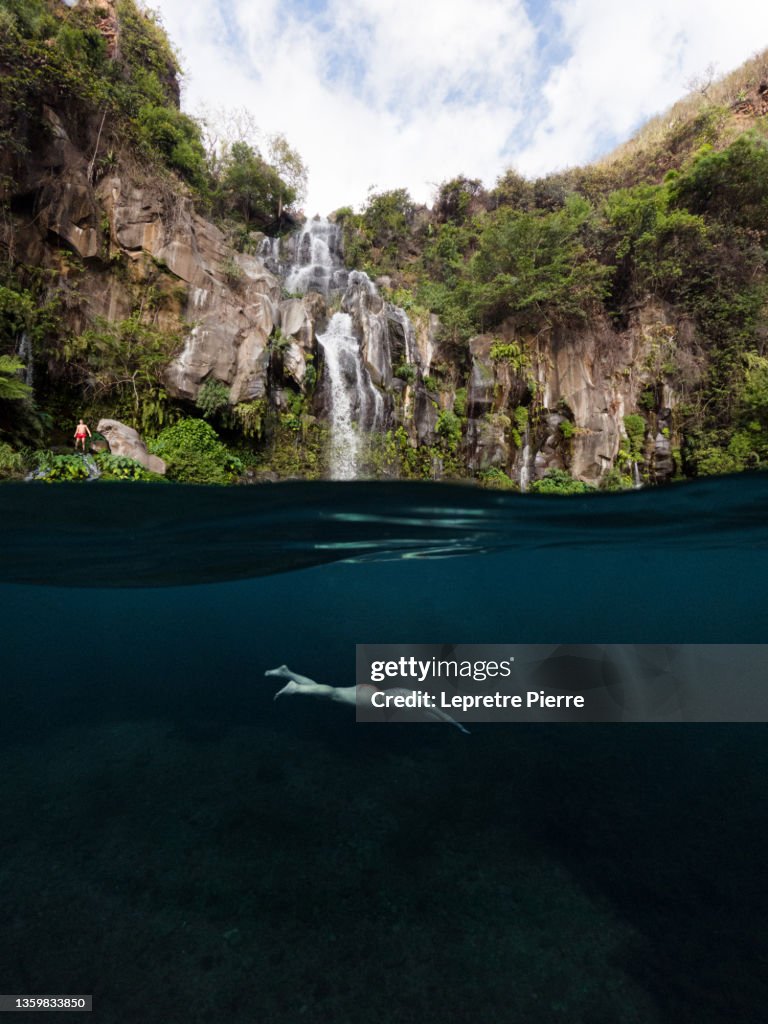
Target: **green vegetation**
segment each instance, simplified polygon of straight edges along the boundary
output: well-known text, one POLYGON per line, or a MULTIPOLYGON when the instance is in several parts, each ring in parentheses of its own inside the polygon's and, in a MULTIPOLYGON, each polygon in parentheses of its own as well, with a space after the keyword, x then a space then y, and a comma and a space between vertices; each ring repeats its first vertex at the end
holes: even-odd
POLYGON ((46 483, 83 481, 89 478, 88 468, 83 458, 79 455, 55 453, 43 450, 36 454, 36 466, 39 479, 46 483))
POLYGON ((104 480, 161 481, 162 477, 147 470, 138 462, 127 457, 114 455, 103 451, 95 456, 95 460, 104 480))
POLYGON ((97 9, 79 5, 70 9, 54 0, 0 0, 0 148, 7 148, 21 162, 47 129, 42 106, 48 104, 65 115, 68 131, 75 142, 90 143, 91 121, 97 115, 100 128, 90 170, 95 180, 120 158, 141 159, 153 173, 171 172, 181 178, 200 202, 210 205, 221 218, 239 223, 245 229, 275 227, 284 211, 300 194, 307 175, 302 160, 280 133, 270 139, 271 165, 246 138, 237 137, 206 149, 203 125, 179 109, 180 63, 157 14, 130 0, 117 2, 117 25, 97 9))
POLYGON ((412 384, 416 378, 416 367, 407 363, 402 363, 393 368, 393 375, 398 378, 404 381, 408 384, 412 384))
POLYGON ((481 486, 489 489, 504 490, 519 490, 517 483, 513 480, 502 470, 497 467, 491 467, 480 472, 477 477, 478 482, 481 486))
POLYGON ((406 188, 378 193, 370 191, 365 208, 360 215, 355 215, 347 208, 337 211, 336 216, 343 226, 345 255, 349 264, 364 269, 375 265, 380 273, 386 273, 395 268, 402 247, 409 237, 415 206, 406 188))
POLYGON ((32 395, 32 389, 20 378, 19 374, 24 368, 24 363, 20 359, 0 354, 0 402, 25 400, 32 395))
POLYGON ((252 227, 268 227, 279 215, 283 207, 291 204, 296 197, 296 192, 263 160, 255 149, 245 141, 237 141, 230 147, 221 164, 216 201, 217 209, 224 215, 233 214, 240 220, 247 233, 252 227))
POLYGON ((206 419, 213 418, 223 410, 228 408, 230 399, 230 389, 224 384, 214 378, 209 378, 201 387, 196 400, 196 405, 206 419))
MULTIPOLYGON (((638 407, 623 418, 626 439, 604 489, 627 487, 629 466, 649 454, 645 439, 666 431, 681 473, 691 476, 748 470, 768 466, 768 136, 758 88, 768 77, 768 58, 760 54, 738 74, 706 86, 597 167, 578 168, 530 181, 508 170, 490 191, 464 174, 438 185, 432 211, 417 207, 406 189, 371 190, 362 210, 338 209, 348 264, 390 278, 385 294, 430 333, 437 361, 423 372, 400 356, 393 375, 416 390, 393 389, 399 417, 421 402, 435 419, 433 443, 416 447, 408 424, 372 440, 370 472, 408 478, 465 477, 470 339, 480 334, 491 351, 486 373, 488 422, 505 442, 521 449, 526 435, 541 436, 546 415, 534 374, 544 372, 542 338, 566 346, 571 333, 597 326, 606 349, 651 301, 664 308, 663 323, 640 326, 647 344, 637 364, 614 371, 639 388, 638 407), (660 408, 672 393, 672 413, 660 408)), ((329 427, 315 419, 317 368, 309 361, 300 395, 281 363, 290 340, 277 329, 270 340, 266 395, 233 405, 228 384, 209 376, 194 401, 170 398, 163 378, 190 327, 180 316, 187 290, 161 261, 120 253, 110 215, 85 188, 96 209, 98 255, 89 262, 51 245, 44 269, 18 263, 16 231, 35 216, 37 195, 24 192, 27 170, 49 145, 58 121, 81 154, 91 186, 116 169, 126 181, 152 179, 170 209, 185 196, 227 230, 239 250, 254 253, 263 231, 278 232, 291 220, 284 215, 304 194, 308 169, 281 133, 262 144, 248 114, 199 122, 179 110, 180 62, 157 16, 133 0, 118 0, 116 18, 95 7, 38 0, 0 1, 0 478, 23 474, 22 448, 69 441, 73 408, 92 421, 105 414, 137 427, 168 463, 170 479, 204 483, 234 482, 244 470, 318 478, 327 468, 329 427), (115 289, 114 320, 92 316, 93 274, 115 289)), ((83 459, 47 453, 46 479, 83 479, 83 459)), ((584 486, 559 469, 530 487, 534 493, 583 493, 584 486)), ((128 461, 98 456, 105 479, 146 479, 147 473, 128 461)), ((557 445, 567 462, 580 434, 569 410, 561 410, 557 445)), ((242 262, 235 254, 220 267, 227 285, 246 294, 242 262)), ((482 486, 515 487, 502 467, 478 474, 482 486)))
POLYGON ((182 340, 181 328, 174 330, 156 328, 140 311, 123 320, 111 321, 96 317, 92 326, 81 334, 67 339, 55 355, 66 361, 68 375, 74 383, 79 384, 85 394, 91 391, 97 401, 109 400, 114 416, 143 431, 154 431, 163 425, 169 414, 169 399, 162 383, 162 372, 180 349, 182 340))
POLYGON ((635 414, 631 414, 625 416, 623 421, 629 444, 629 448, 628 455, 631 460, 637 460, 642 458, 644 441, 646 429, 646 423, 642 416, 635 414))
POLYGON ((587 493, 595 489, 584 482, 574 479, 566 471, 558 469, 550 469, 541 480, 534 481, 530 486, 530 492, 537 494, 571 495, 587 493))
POLYGON ((4 442, 0 442, 0 479, 4 480, 21 478, 24 470, 24 464, 22 456, 13 450, 10 445, 4 442))
POLYGON ((188 418, 164 429, 149 446, 150 451, 166 461, 168 479, 186 483, 211 484, 230 483, 243 472, 242 461, 221 442, 215 430, 203 420, 188 418))
MULTIPOLYGON (((644 439, 666 386, 686 399, 676 408, 675 437, 683 437, 682 471, 691 476, 767 465, 768 432, 762 395, 765 320, 768 307, 768 139, 760 121, 753 130, 729 136, 727 109, 721 105, 696 111, 689 131, 681 125, 664 172, 633 181, 631 170, 582 169, 530 182, 508 171, 489 194, 472 180, 458 178, 439 187, 431 217, 418 216, 403 190, 371 197, 360 215, 343 214, 351 250, 365 258, 369 272, 393 275, 393 295, 409 294, 420 308, 439 314, 444 348, 462 374, 469 369, 468 339, 479 333, 495 335, 490 359, 532 386, 530 339, 544 332, 576 328, 599 319, 625 328, 629 310, 654 299, 673 305, 676 315, 694 326, 698 354, 681 351, 676 329, 663 324, 649 332, 650 351, 642 370, 651 381, 638 399, 645 416, 633 413, 624 420, 628 439, 623 459, 642 459, 644 439)), ((575 437, 575 427, 569 420, 559 429, 565 443, 575 437)), ((505 382, 506 394, 520 402, 521 393, 505 382)), ((513 425, 512 440, 519 445, 522 427, 513 425)))

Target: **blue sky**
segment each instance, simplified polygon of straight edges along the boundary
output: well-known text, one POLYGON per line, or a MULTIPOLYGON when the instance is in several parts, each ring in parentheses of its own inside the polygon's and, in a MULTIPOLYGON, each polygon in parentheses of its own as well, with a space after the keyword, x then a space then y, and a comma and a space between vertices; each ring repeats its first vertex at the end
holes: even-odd
POLYGON ((185 109, 218 123, 229 111, 246 109, 263 138, 282 131, 310 167, 310 185, 306 213, 327 213, 342 205, 362 206, 369 188, 407 187, 418 202, 429 202, 438 183, 460 174, 483 179, 489 186, 510 166, 531 176, 587 162, 627 138, 640 123, 667 107, 687 91, 687 83, 712 63, 724 74, 768 44, 768 4, 751 0, 734 0, 714 6, 697 0, 466 0, 258 0, 154 0, 188 70, 183 99, 185 109))

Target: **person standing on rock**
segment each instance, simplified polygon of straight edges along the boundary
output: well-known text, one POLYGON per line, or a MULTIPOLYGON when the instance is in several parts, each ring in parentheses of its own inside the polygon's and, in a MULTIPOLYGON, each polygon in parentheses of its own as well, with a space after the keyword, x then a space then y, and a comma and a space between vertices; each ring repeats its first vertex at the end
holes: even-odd
POLYGON ((75 449, 77 450, 79 441, 80 442, 84 453, 85 451, 86 438, 93 436, 89 428, 81 418, 77 424, 74 436, 75 440, 75 449))

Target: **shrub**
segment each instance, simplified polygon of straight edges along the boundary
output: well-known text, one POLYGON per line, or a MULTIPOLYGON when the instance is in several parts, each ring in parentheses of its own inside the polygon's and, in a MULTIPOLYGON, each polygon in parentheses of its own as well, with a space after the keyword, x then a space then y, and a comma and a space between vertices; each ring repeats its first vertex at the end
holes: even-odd
POLYGON ((460 419, 452 410, 442 410, 439 414, 435 429, 436 433, 451 450, 455 450, 461 442, 462 432, 462 424, 460 419))
POLYGON ((397 365, 393 370, 394 376, 404 381, 408 384, 412 384, 416 378, 416 368, 411 364, 404 362, 397 365))
POLYGON ((47 483, 60 482, 74 482, 80 480, 87 480, 89 476, 88 468, 83 458, 77 455, 55 454, 48 451, 37 452, 36 460, 38 472, 38 479, 42 480, 47 483))
POLYGON ((502 362, 508 364, 514 372, 519 373, 530 365, 530 361, 517 342, 504 343, 506 342, 496 341, 491 345, 490 354, 492 361, 497 362, 502 362))
POLYGON ((204 382, 199 391, 196 401, 196 406, 203 414, 205 418, 211 418, 229 405, 230 390, 225 384, 211 377, 204 382))
POLYGON ((462 224, 466 220, 471 208, 472 200, 482 193, 482 182, 477 179, 469 179, 462 176, 440 184, 434 204, 434 210, 441 220, 462 224))
POLYGON ((362 215, 363 227, 374 246, 395 253, 399 245, 409 236, 409 225, 415 207, 407 189, 400 189, 378 193, 370 192, 362 215))
POLYGON ((618 492, 631 489, 633 485, 631 477, 623 473, 619 467, 614 466, 601 478, 598 486, 601 491, 610 492, 618 492))
POLYGON ((86 389, 95 389, 98 394, 115 395, 125 403, 124 412, 134 425, 145 431, 151 431, 164 424, 168 409, 168 396, 162 384, 162 373, 182 345, 181 331, 159 329, 138 311, 122 321, 111 321, 96 317, 91 326, 80 335, 67 339, 61 347, 61 354, 67 362, 69 373, 86 389))
POLYGON ((674 178, 671 184, 672 200, 695 213, 705 213, 745 227, 765 231, 768 217, 768 141, 753 133, 745 133, 725 149, 716 153, 709 147, 702 148, 690 168, 674 178))
POLYGON ((249 438, 261 438, 264 428, 268 402, 264 398, 240 403, 235 406, 233 411, 234 417, 244 437, 249 438))
POLYGON ((219 205, 223 204, 227 212, 234 211, 248 229, 254 227, 263 229, 272 225, 278 219, 283 208, 293 202, 297 192, 283 180, 273 167, 267 164, 253 147, 242 141, 238 141, 231 146, 224 158, 220 180, 219 205))
POLYGON ((95 455, 95 460, 104 480, 129 480, 138 481, 159 480, 163 478, 150 472, 137 461, 125 456, 120 456, 105 452, 95 455))
POLYGON ((6 443, 0 441, 0 479, 17 478, 23 474, 24 466, 22 456, 17 453, 6 443))
POLYGON ((0 401, 17 401, 29 398, 32 394, 32 388, 25 383, 19 375, 25 364, 18 358, 0 354, 0 401))
POLYGON ((491 489, 506 490, 519 490, 517 483, 508 476, 504 471, 497 467, 491 467, 478 473, 477 479, 481 486, 491 489))
POLYGON ((582 494, 594 490, 591 486, 570 476, 566 471, 558 469, 550 469, 543 478, 532 483, 529 488, 532 493, 565 495, 582 494))
POLYGON ((149 446, 151 452, 165 459, 168 479, 189 483, 218 484, 231 483, 242 471, 242 462, 233 455, 219 439, 215 430, 205 420, 188 418, 163 430, 149 446))
POLYGON ((152 151, 161 156, 167 164, 198 189, 204 188, 206 171, 205 154, 200 138, 199 128, 191 118, 172 107, 150 104, 142 107, 138 113, 137 123, 140 140, 152 151))
POLYGON ((467 415, 468 397, 467 387, 457 388, 455 395, 453 411, 461 419, 466 419, 467 415))
POLYGON ((630 414, 623 417, 623 421, 629 444, 629 457, 634 460, 641 458, 642 456, 646 427, 646 423, 643 417, 637 414, 630 414))
POLYGON ((608 269, 593 259, 584 241, 592 215, 588 202, 578 196, 570 196, 562 209, 548 214, 526 213, 503 207, 490 216, 479 238, 478 247, 470 262, 470 287, 465 298, 479 326, 497 323, 513 314, 521 327, 536 328, 543 323, 564 323, 586 319, 600 304, 605 294, 608 269))

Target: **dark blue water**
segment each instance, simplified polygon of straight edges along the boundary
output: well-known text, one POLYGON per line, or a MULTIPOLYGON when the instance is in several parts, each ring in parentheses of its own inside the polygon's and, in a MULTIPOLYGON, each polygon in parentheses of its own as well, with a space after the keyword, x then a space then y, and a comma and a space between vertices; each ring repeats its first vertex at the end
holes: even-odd
POLYGON ((282 663, 325 683, 353 684, 355 643, 764 643, 768 638, 768 476, 754 476, 626 495, 551 500, 432 485, 294 484, 225 490, 126 485, 8 486, 0 490, 0 553, 2 713, 0 720, 0 992, 92 992, 99 1021, 387 1024, 463 1021, 677 1024, 763 1020, 766 1002, 766 730, 764 726, 481 726, 469 738, 444 726, 357 726, 349 709, 298 697, 272 702, 276 686, 263 672, 282 663))

